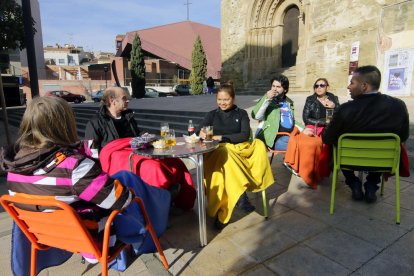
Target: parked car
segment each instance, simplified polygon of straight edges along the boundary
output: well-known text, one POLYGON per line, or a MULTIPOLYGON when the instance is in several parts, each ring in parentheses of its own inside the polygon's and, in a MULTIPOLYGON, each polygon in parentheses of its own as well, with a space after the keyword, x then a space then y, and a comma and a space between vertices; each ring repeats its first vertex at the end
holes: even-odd
POLYGON ((52 96, 59 97, 69 102, 77 103, 81 103, 85 101, 87 99, 82 95, 74 94, 67 91, 62 90, 58 90, 56 91, 50 91, 46 93, 46 96, 52 96))
POLYGON ((179 95, 190 95, 191 90, 191 86, 187 84, 178 84, 173 87, 173 91, 174 91, 179 95))
POLYGON ((145 88, 145 96, 143 97, 148 98, 153 98, 160 97, 159 92, 156 90, 152 88, 145 88))
POLYGON ((150 87, 146 87, 145 89, 146 91, 145 97, 152 97, 150 98, 157 97, 162 97, 173 96, 177 96, 177 93, 174 91, 167 92, 161 91, 155 89, 150 87))
POLYGON ((91 95, 91 99, 95 102, 100 102, 102 98, 104 91, 105 90, 97 90, 99 91, 92 92, 91 95))

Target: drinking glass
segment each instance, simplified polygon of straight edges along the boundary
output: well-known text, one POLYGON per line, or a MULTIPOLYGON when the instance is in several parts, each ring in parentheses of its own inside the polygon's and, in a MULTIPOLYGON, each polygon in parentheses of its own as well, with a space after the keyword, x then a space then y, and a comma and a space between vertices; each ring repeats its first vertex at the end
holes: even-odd
POLYGON ((333 115, 334 109, 328 109, 327 107, 326 112, 326 124, 329 124, 332 119, 333 115))
POLYGON ((213 139, 213 126, 205 126, 204 128, 206 135, 206 136, 205 140, 208 141, 212 141, 213 139))
POLYGON ((165 137, 165 145, 171 150, 174 145, 175 147, 176 143, 175 130, 171 129, 169 129, 166 133, 164 139, 165 137))
POLYGON ((160 130, 160 134, 163 138, 169 130, 169 124, 166 122, 162 122, 161 125, 160 130))

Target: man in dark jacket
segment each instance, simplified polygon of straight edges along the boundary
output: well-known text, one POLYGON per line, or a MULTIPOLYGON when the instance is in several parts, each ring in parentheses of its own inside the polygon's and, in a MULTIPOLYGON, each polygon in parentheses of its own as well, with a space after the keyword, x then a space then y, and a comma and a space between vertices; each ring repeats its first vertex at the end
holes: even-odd
POLYGON ((97 115, 87 123, 85 133, 85 139, 93 139, 96 147, 99 151, 108 143, 115 139, 129 137, 134 137, 138 136, 140 131, 134 118, 133 119, 134 112, 128 109, 128 94, 123 88, 117 87, 111 87, 106 89, 102 98, 102 105, 97 115))
MULTIPOLYGON (((322 134, 322 139, 325 144, 336 144, 340 135, 347 133, 396 133, 400 138, 401 142, 407 141, 409 134, 409 116, 405 103, 401 100, 378 92, 381 80, 381 74, 378 68, 374 66, 363 66, 355 70, 348 88, 353 101, 342 104, 334 114, 331 122, 325 129, 322 134)), ((371 203, 375 202, 377 198, 376 193, 380 181, 381 173, 369 172, 364 185, 366 202, 371 203)), ((353 200, 362 200, 364 196, 359 178, 355 176, 354 171, 343 170, 346 184, 351 188, 353 200)))

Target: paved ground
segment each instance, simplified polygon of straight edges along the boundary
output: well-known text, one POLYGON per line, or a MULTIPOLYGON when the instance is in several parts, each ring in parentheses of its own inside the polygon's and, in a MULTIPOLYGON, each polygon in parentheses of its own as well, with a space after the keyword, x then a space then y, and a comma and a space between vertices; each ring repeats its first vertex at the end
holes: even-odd
MULTIPOLYGON (((329 215, 330 178, 323 181, 316 190, 311 190, 304 185, 301 179, 291 175, 281 164, 280 155, 273 162, 272 167, 276 183, 267 190, 270 215, 269 220, 264 220, 262 216, 261 194, 249 194, 258 211, 247 215, 237 212, 233 216, 230 224, 221 232, 214 230, 212 218, 207 223, 209 245, 203 248, 199 247, 198 223, 196 211, 190 211, 178 216, 170 216, 168 231, 160 238, 171 268, 166 272, 154 254, 147 254, 131 260, 131 264, 125 272, 110 271, 110 275, 164 275, 322 275, 414 275, 414 206, 412 198, 414 194, 414 176, 407 178, 401 178, 401 225, 395 225, 395 198, 393 177, 386 185, 385 193, 375 205, 352 201, 350 192, 344 184, 341 173, 338 182, 335 215, 329 215)), ((63 265, 45 270, 39 275, 99 275, 100 265, 90 267, 81 264, 79 256, 75 256, 63 265)), ((0 265, 3 275, 10 275, 10 233, 11 221, 4 212, 0 214, 0 265)), ((214 99, 199 98, 202 102, 188 106, 189 97, 183 97, 181 108, 191 108, 204 106, 208 103, 214 105, 214 99)), ((5 145, 3 125, 0 125, 0 145, 5 145)), ((304 98, 294 96, 297 107, 303 106, 304 98)), ((247 109, 252 108, 244 104, 243 97, 238 97, 239 105, 247 109)), ((406 102, 412 111, 414 106, 414 99, 409 98, 406 102)), ((5 192, 4 178, 0 178, 0 192, 5 192)), ((408 146, 412 148, 412 135, 408 146)), ((16 134, 16 128, 12 128, 12 133, 16 134)), ((174 102, 176 109, 180 103, 174 102)), ((251 101, 246 98, 246 104, 251 101)))

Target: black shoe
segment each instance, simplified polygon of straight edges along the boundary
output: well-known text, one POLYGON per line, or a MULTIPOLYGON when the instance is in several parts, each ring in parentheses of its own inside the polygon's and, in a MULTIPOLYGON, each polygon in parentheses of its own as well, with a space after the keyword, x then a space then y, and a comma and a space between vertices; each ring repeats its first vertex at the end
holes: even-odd
POLYGON ((365 193, 365 201, 368 203, 375 203, 377 199, 376 192, 377 191, 371 190, 366 190, 365 193))
POLYGON ((378 185, 370 182, 366 182, 365 184, 364 182, 365 196, 365 201, 368 203, 372 203, 376 202, 377 199, 376 192, 378 189, 378 185))
POLYGON ((348 184, 352 192, 352 198, 357 201, 359 201, 363 200, 364 196, 362 189, 362 187, 361 183, 357 182, 353 182, 353 183, 348 184))
POLYGON ((177 197, 179 193, 181 188, 181 184, 179 183, 175 184, 174 184, 169 187, 168 190, 170 193, 171 197, 171 201, 172 201, 177 197))
POLYGON ((219 221, 218 217, 216 217, 215 220, 214 225, 217 230, 221 230, 225 228, 228 224, 229 223, 223 223, 219 221))
POLYGON ((240 197, 237 203, 236 202, 236 207, 241 210, 248 213, 252 212, 255 210, 255 206, 252 205, 249 200, 246 193, 243 193, 240 197))

